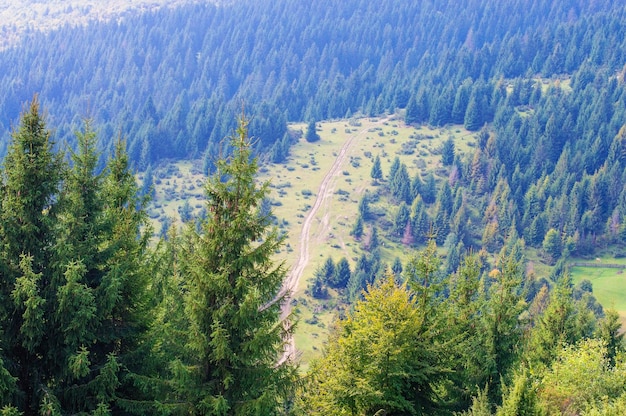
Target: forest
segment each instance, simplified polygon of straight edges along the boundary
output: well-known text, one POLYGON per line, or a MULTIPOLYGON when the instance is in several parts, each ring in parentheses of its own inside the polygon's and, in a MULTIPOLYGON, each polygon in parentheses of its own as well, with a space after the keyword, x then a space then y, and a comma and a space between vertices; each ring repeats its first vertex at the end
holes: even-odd
MULTIPOLYGON (((171 229, 167 238, 150 245, 145 203, 131 172, 124 141, 118 140, 102 171, 98 171, 98 137, 87 118, 76 135, 77 150, 56 151, 36 96, 21 117, 3 164, 0 206, 0 306, 0 412, 5 415, 121 414, 278 415, 464 414, 469 415, 571 414, 618 415, 626 410, 626 365, 620 320, 615 310, 598 308, 588 286, 573 284, 566 267, 542 284, 524 270, 523 239, 511 233, 493 261, 482 252, 462 252, 459 266, 447 272, 433 237, 403 265, 383 270, 336 323, 323 354, 302 373, 293 357, 283 357, 295 316, 280 317, 286 294, 279 291, 287 270, 272 255, 285 243, 264 206, 269 184, 255 181, 258 167, 248 135, 248 120, 242 115, 231 139, 232 153, 217 160, 215 173, 205 180, 206 217, 171 229)), ((341 286, 346 267, 339 261, 331 282, 341 286)))
MULTIPOLYGON (((400 1, 327 0, 310 2, 240 0, 217 5, 200 3, 125 15, 116 20, 41 32, 32 27, 19 43, 0 52, 0 152, 2 156, 0 208, 0 415, 192 414, 197 415, 626 415, 626 360, 619 312, 596 301, 589 280, 574 285, 567 262, 570 257, 591 258, 600 250, 618 258, 626 256, 626 8, 607 0, 526 0, 400 1), (286 294, 278 296, 287 268, 273 257, 286 243, 268 204, 269 183, 255 181, 259 166, 285 163, 297 138, 288 128, 289 121, 307 122, 306 141, 316 142, 316 120, 398 113, 408 125, 457 126, 476 134, 470 153, 459 154, 452 137, 442 142, 439 164, 430 173, 411 175, 398 157, 383 172, 378 155, 372 154, 371 185, 360 199, 352 236, 365 250, 357 259, 327 259, 307 289, 315 299, 339 292, 345 302, 320 357, 302 367, 284 351, 297 326, 298 316, 281 317, 286 294), (151 193, 136 183, 135 175, 168 160, 199 159, 206 175, 204 215, 164 230, 156 239, 146 213, 151 193), (410 260, 384 264, 378 249, 378 235, 404 245, 410 260), (551 268, 547 275, 537 275, 526 267, 530 251, 551 268), (394 209, 379 216, 371 207, 383 199, 394 209)), ((420 162, 415 140, 401 147, 420 162)))

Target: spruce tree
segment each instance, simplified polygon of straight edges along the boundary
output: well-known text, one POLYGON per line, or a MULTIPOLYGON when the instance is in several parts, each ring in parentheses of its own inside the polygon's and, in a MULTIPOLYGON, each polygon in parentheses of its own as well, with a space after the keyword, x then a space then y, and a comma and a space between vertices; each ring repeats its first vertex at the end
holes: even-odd
POLYGON ((373 184, 377 184, 379 180, 383 179, 383 175, 381 166, 380 157, 377 155, 375 159, 371 170, 370 175, 374 180, 373 184))
POLYGON ((184 353, 173 366, 181 411, 190 414, 234 415, 253 414, 274 414, 282 403, 286 401, 296 378, 296 371, 290 360, 279 360, 285 342, 291 330, 288 325, 281 323, 281 304, 287 295, 279 293, 285 273, 282 264, 276 265, 270 259, 283 242, 276 229, 270 227, 270 216, 259 214, 258 207, 268 191, 268 183, 257 185, 254 178, 257 168, 256 160, 251 158, 251 146, 247 134, 247 121, 242 116, 236 133, 231 142, 233 153, 231 157, 218 159, 216 174, 208 179, 205 186, 208 215, 198 231, 192 226, 187 227, 183 240, 180 261, 185 310, 189 324, 187 339, 181 341, 184 353))
POLYGON ((0 367, 0 376, 4 381, 0 403, 12 404, 30 414, 36 413, 46 393, 46 387, 50 377, 45 361, 49 353, 44 346, 50 317, 47 313, 50 281, 51 247, 53 239, 52 227, 56 217, 55 199, 60 184, 62 165, 61 157, 53 152, 53 145, 43 117, 40 112, 38 100, 36 96, 22 115, 19 127, 12 133, 12 142, 5 158, 2 176, 2 190, 0 198, 0 321, 0 358, 4 363, 4 370, 0 367))

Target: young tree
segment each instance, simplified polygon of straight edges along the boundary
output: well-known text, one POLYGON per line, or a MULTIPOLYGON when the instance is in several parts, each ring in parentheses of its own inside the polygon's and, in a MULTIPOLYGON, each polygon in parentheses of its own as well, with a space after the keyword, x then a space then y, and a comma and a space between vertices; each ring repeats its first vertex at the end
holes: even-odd
POLYGON ((449 166, 453 164, 455 156, 455 147, 453 139, 450 137, 443 143, 441 152, 442 164, 445 166, 449 166))
POLYGON ((355 238, 355 240, 359 241, 363 235, 364 229, 363 220, 362 215, 359 214, 350 234, 355 238))
POLYGON ((308 124, 305 136, 305 140, 308 142, 312 143, 320 140, 320 136, 317 134, 316 127, 316 122, 312 120, 308 124))
POLYGON ((371 170, 370 175, 374 180, 374 184, 377 184, 379 180, 383 179, 383 175, 381 166, 380 157, 377 155, 375 159, 371 170))
POLYGON ((174 365, 181 406, 184 413, 222 415, 273 414, 288 397, 297 376, 296 369, 289 360, 278 362, 291 328, 280 321, 281 304, 287 294, 279 292, 285 273, 282 264, 274 265, 271 259, 283 242, 276 229, 270 227, 270 217, 258 215, 258 206, 268 191, 268 183, 257 185, 254 179, 257 168, 256 160, 251 158, 250 142, 247 136, 247 120, 242 117, 232 142, 233 156, 218 160, 216 174, 208 179, 205 188, 207 199, 208 215, 199 232, 191 226, 186 229, 180 262, 186 313, 189 321, 188 338, 182 341, 186 352, 174 365))
POLYGON ((350 266, 348 261, 344 256, 338 262, 334 274, 331 279, 328 283, 331 287, 338 288, 345 288, 349 281, 351 276, 351 271, 350 266))

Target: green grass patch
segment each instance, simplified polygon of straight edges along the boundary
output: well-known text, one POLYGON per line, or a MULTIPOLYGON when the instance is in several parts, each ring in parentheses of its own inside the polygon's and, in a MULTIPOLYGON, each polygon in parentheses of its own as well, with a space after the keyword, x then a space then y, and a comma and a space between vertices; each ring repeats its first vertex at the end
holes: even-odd
POLYGON ((593 293, 596 298, 604 308, 615 308, 620 315, 623 328, 626 328, 626 270, 622 269, 601 267, 602 263, 623 264, 626 266, 626 259, 616 259, 604 258, 597 262, 599 267, 581 267, 579 266, 571 267, 571 275, 574 283, 576 284, 585 279, 589 280, 592 284, 593 289, 593 293))

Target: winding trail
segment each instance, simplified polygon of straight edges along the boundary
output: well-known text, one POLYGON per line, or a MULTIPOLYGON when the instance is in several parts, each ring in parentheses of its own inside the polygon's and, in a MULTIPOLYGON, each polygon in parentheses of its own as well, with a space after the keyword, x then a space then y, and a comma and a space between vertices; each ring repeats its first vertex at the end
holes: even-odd
MULTIPOLYGON (((304 220, 300 237, 299 254, 298 259, 285 280, 281 289, 275 299, 271 304, 284 296, 284 300, 281 306, 281 319, 286 326, 291 326, 288 318, 291 312, 291 295, 296 292, 301 277, 310 259, 310 250, 311 230, 315 217, 322 206, 325 205, 328 211, 334 188, 334 183, 333 179, 337 176, 345 162, 352 147, 355 141, 366 133, 372 128, 372 124, 367 127, 362 129, 348 138, 341 148, 333 164, 324 177, 319 187, 315 201, 304 220)), ((286 341, 284 353, 278 363, 279 365, 288 360, 295 361, 297 357, 297 352, 293 335, 286 341)), ((330 223, 327 221, 323 221, 324 231, 330 228, 330 223)), ((374 123, 375 125, 384 123, 389 118, 383 118, 374 123)))

